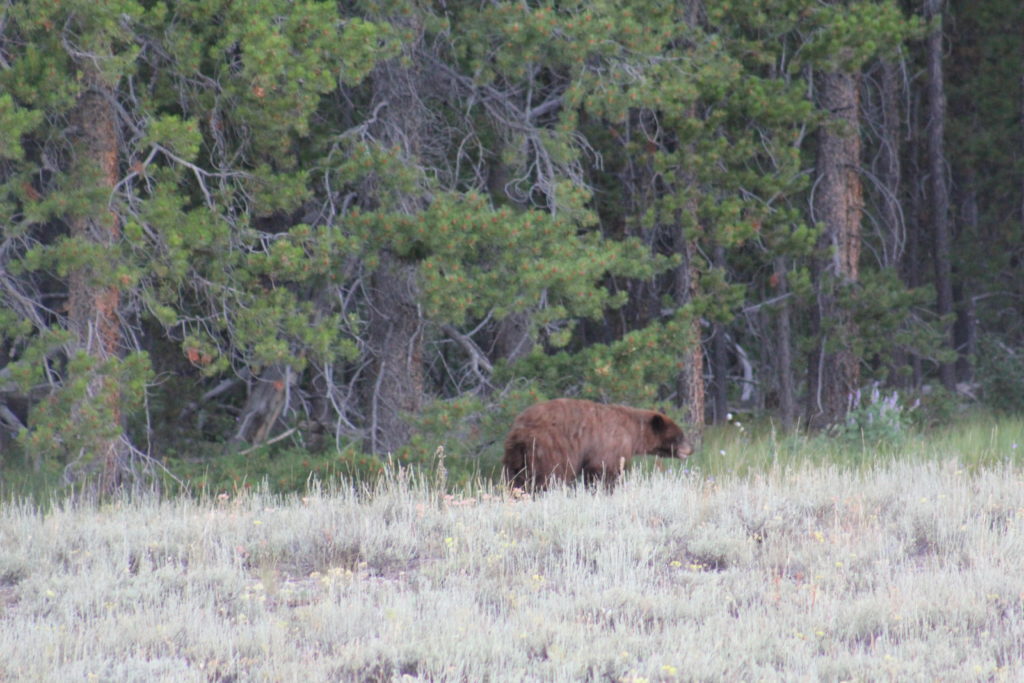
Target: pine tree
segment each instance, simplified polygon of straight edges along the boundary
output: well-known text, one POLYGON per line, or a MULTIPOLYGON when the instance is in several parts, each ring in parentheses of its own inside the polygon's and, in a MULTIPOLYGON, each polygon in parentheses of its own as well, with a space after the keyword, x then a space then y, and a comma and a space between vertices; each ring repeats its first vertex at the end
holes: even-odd
POLYGON ((69 475, 79 470, 98 474, 98 491, 108 494, 118 487, 137 464, 139 452, 126 439, 124 414, 138 397, 145 366, 129 353, 123 296, 134 278, 123 262, 122 229, 117 190, 123 156, 120 141, 126 133, 117 109, 117 94, 130 75, 137 50, 123 34, 120 23, 137 19, 142 9, 130 2, 63 7, 31 2, 8 8, 8 47, 20 46, 1 75, 8 103, 26 125, 18 128, 3 173, 8 219, 3 236, 7 275, 3 292, 4 307, 15 315, 4 316, 2 334, 10 350, 23 361, 5 368, 29 396, 45 391, 47 397, 22 425, 37 463, 50 454, 60 454, 69 475), (54 394, 42 388, 56 384, 63 389, 54 394))
POLYGON ((102 491, 137 473, 140 453, 125 436, 139 414, 150 373, 143 330, 163 329, 189 363, 211 377, 232 367, 252 379, 266 366, 287 361, 301 372, 303 358, 336 358, 350 352, 337 326, 309 327, 299 321, 318 315, 301 290, 315 278, 328 277, 333 264, 349 252, 342 239, 280 217, 297 210, 309 196, 300 154, 322 95, 337 88, 341 78, 358 82, 388 49, 387 30, 362 21, 343 23, 330 7, 316 3, 248 3, 243 8, 217 2, 147 8, 131 2, 51 4, 28 2, 11 9, 6 32, 10 68, 0 72, 7 105, 17 117, 20 142, 3 151, 14 158, 2 168, 10 220, 4 229, 4 296, 3 339, 14 360, 5 368, 29 396, 45 395, 29 409, 23 444, 35 457, 98 472, 102 491))

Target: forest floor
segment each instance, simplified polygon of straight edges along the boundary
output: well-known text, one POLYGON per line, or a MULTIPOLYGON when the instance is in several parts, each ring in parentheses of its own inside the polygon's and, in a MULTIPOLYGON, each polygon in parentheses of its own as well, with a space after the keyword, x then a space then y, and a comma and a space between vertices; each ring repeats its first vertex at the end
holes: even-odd
POLYGON ((44 512, 29 503, 0 503, 0 680, 234 681, 405 680, 455 681, 890 680, 1021 680, 1024 676, 1024 469, 1018 455, 1024 434, 1019 421, 995 421, 965 433, 910 439, 874 458, 864 445, 854 463, 823 457, 796 464, 786 454, 796 447, 767 438, 746 445, 740 465, 723 466, 735 444, 720 438, 694 469, 633 468, 614 492, 560 489, 530 499, 484 484, 455 495, 420 477, 394 474, 372 487, 332 487, 286 498, 259 491, 204 499, 130 500, 98 506, 56 503, 44 512))

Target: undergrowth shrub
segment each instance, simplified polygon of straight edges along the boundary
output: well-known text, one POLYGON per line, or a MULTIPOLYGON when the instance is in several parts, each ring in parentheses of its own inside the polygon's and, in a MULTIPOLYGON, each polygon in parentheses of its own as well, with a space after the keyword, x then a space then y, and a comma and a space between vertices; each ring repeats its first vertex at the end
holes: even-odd
POLYGON ((386 461, 362 452, 356 444, 348 444, 337 450, 333 449, 317 451, 293 445, 259 447, 228 453, 216 452, 204 457, 174 457, 166 459, 165 490, 172 493, 207 493, 236 492, 251 489, 265 481, 270 489, 277 493, 303 493, 312 481, 328 481, 336 479, 347 479, 357 481, 373 481, 382 474, 386 466, 386 461))
POLYGON ((883 393, 877 382, 872 384, 870 392, 864 395, 859 388, 849 399, 849 407, 845 422, 838 431, 845 439, 872 443, 897 441, 903 437, 911 426, 910 413, 918 407, 919 400, 907 406, 901 400, 897 390, 887 395, 883 393))

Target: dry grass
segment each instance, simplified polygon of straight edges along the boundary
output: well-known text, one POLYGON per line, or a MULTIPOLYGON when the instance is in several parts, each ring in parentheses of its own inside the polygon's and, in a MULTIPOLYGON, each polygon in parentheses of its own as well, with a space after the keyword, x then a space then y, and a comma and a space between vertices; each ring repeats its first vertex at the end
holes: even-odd
POLYGON ((427 486, 396 478, 362 495, 345 490, 286 500, 262 494, 209 502, 131 502, 99 508, 59 507, 44 515, 29 506, 7 505, 0 510, 0 680, 214 681, 425 680, 437 681, 602 680, 1024 680, 1024 470, 1010 464, 967 470, 956 460, 871 466, 856 472, 827 465, 713 479, 677 473, 631 473, 614 493, 556 490, 535 500, 515 499, 494 491, 469 497, 443 497, 427 486))

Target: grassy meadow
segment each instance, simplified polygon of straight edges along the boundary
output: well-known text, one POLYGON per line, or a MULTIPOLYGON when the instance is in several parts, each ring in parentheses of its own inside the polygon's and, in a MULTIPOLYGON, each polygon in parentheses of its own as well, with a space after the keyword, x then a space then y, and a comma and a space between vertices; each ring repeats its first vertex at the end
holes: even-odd
POLYGON ((372 487, 327 487, 289 498, 261 492, 159 501, 131 500, 100 506, 57 502, 45 512, 30 503, 4 502, 0 508, 0 680, 207 681, 429 681, 920 680, 1024 680, 1024 425, 1018 420, 990 420, 889 446, 750 436, 735 428, 713 432, 688 469, 656 467, 651 459, 630 471, 616 491, 556 490, 529 500, 484 483, 450 494, 431 477, 393 474, 372 487))

